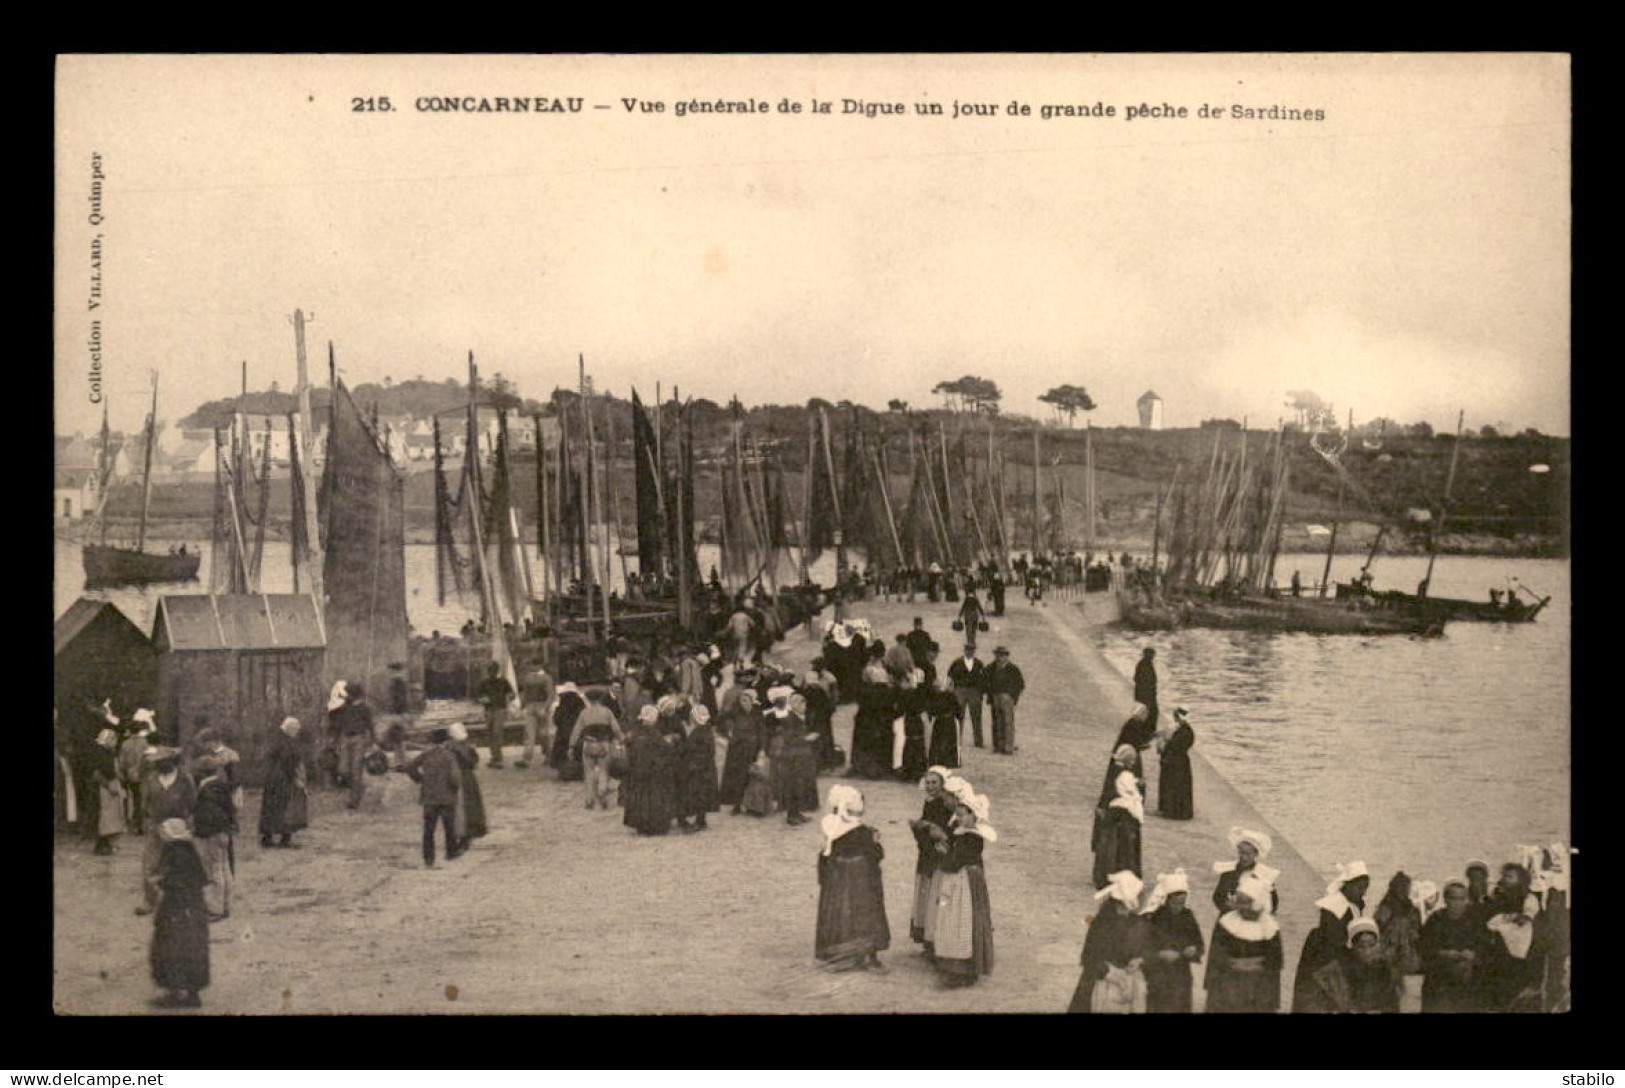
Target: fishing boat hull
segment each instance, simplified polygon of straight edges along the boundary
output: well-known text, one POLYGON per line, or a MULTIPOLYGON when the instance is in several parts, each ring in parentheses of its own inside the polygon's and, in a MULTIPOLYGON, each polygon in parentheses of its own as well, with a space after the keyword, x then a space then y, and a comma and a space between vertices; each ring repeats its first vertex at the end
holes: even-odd
POLYGON ((101 545, 86 545, 83 549, 83 563, 88 587, 152 584, 195 580, 200 566, 201 554, 179 555, 153 554, 138 550, 101 545))
POLYGON ((1194 596, 1172 597, 1159 606, 1124 606, 1124 625, 1143 630, 1169 630, 1185 627, 1203 627, 1219 629, 1357 635, 1403 634, 1407 635, 1436 634, 1443 626, 1437 616, 1364 608, 1353 602, 1253 597, 1239 597, 1219 600, 1194 596))
POLYGON ((1514 598, 1499 604, 1485 601, 1446 598, 1422 597, 1397 591, 1372 591, 1352 583, 1337 583, 1336 598, 1341 601, 1366 601, 1374 609, 1413 613, 1450 621, 1525 623, 1534 621, 1550 599, 1544 599, 1531 605, 1514 598))

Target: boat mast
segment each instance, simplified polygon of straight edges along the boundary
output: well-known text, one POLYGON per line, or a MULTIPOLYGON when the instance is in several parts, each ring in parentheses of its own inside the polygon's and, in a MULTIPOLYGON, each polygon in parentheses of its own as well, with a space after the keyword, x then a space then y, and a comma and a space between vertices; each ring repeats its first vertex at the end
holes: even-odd
POLYGON ((1041 504, 1039 479, 1040 438, 1038 426, 1035 422, 1033 433, 1032 507, 1033 512, 1031 544, 1031 557, 1035 563, 1040 554, 1040 510, 1041 504))
POLYGON ((104 412, 101 433, 101 443, 98 472, 98 510, 100 541, 102 546, 106 547, 107 531, 107 505, 111 478, 109 452, 110 432, 108 413, 108 398, 104 396, 103 401, 104 412))
POLYGON ((316 497, 308 482, 314 467, 313 458, 312 409, 305 336, 306 315, 297 308, 293 317, 296 341, 298 432, 294 440, 298 447, 296 473, 303 475, 303 516, 292 530, 303 537, 309 589, 320 623, 325 609, 322 584, 323 564, 323 550, 319 527, 316 497))
POLYGON ((152 371, 152 393, 151 410, 146 422, 144 452, 142 503, 136 548, 138 552, 143 551, 147 524, 150 506, 152 449, 154 439, 158 389, 158 372, 152 371))
POLYGON ((1437 554, 1437 537, 1446 520, 1455 477, 1464 422, 1464 410, 1458 413, 1458 424, 1447 474, 1447 480, 1438 518, 1429 536, 1429 563, 1418 595, 1426 596, 1431 587, 1431 579, 1437 554))
POLYGON ((1090 420, 1086 418, 1085 445, 1086 534, 1085 545, 1086 554, 1092 553, 1095 544, 1096 524, 1096 481, 1092 442, 1092 425, 1090 420))

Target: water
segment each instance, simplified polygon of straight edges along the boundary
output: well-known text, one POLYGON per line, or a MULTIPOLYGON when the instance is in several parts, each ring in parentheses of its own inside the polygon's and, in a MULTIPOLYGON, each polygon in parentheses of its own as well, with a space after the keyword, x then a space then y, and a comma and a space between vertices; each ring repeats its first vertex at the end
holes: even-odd
MULTIPOLYGON (((1424 880, 1459 875, 1467 859, 1510 860, 1512 844, 1570 841, 1570 587, 1567 561, 1449 557, 1439 560, 1431 585, 1434 596, 1480 599, 1511 575, 1553 599, 1534 624, 1451 623, 1438 638, 1327 636, 1196 629, 1152 634, 1103 629, 1096 641, 1113 665, 1130 676, 1144 646, 1156 646, 1161 707, 1187 706, 1201 752, 1318 868, 1329 875, 1338 861, 1364 860, 1373 873, 1377 896, 1396 867, 1424 880)), ((1426 558, 1382 558, 1374 568, 1377 588, 1413 591, 1426 569, 1426 558)), ((1277 567, 1284 579, 1296 566, 1308 582, 1318 578, 1323 560, 1306 557, 1277 567)), ((1362 555, 1336 558, 1332 577, 1348 580, 1359 570, 1362 555)))
MULTIPOLYGON (((1145 645, 1157 646, 1163 707, 1188 706, 1202 753, 1316 866, 1329 874, 1336 862, 1360 858, 1383 882, 1396 867, 1428 880, 1458 873, 1470 856, 1501 860, 1513 843, 1570 841, 1569 566, 1565 561, 1449 557, 1438 562, 1434 595, 1476 598, 1511 574, 1554 599, 1534 625, 1452 623, 1440 638, 1327 636, 1202 630, 1149 634, 1104 630, 1095 637, 1107 656, 1127 677, 1145 645)), ((479 611, 476 597, 436 604, 433 546, 407 545, 408 615, 417 632, 454 631, 479 611)), ((197 584, 92 592, 91 596, 112 600, 149 632, 159 594, 199 592, 207 583, 208 555, 197 584)), ((56 615, 85 593, 79 548, 59 539, 55 562, 56 615)), ((1425 570, 1425 558, 1382 558, 1376 569, 1378 587, 1413 590, 1425 570)), ((293 588, 286 543, 267 542, 262 574, 267 593, 293 588)), ((1306 556, 1281 566, 1283 578, 1296 566, 1313 581, 1322 561, 1306 556)), ((1357 571, 1362 556, 1338 556, 1332 575, 1347 580, 1357 571)), ((814 566, 815 580, 833 582, 834 555, 826 552, 814 566)), ((702 546, 700 560, 705 571, 719 559, 716 547, 702 546)))

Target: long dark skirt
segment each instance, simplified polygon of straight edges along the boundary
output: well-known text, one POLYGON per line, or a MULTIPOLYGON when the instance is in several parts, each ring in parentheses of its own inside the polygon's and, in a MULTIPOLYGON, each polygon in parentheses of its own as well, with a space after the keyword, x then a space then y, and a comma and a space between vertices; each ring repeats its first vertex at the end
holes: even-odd
POLYGON ((1134 872, 1136 876, 1141 876, 1141 825, 1131 814, 1121 808, 1107 807, 1097 819, 1094 836, 1095 857, 1092 878, 1096 888, 1105 888, 1111 873, 1126 870, 1134 872))
POLYGON ((1163 818, 1184 820, 1191 819, 1194 815, 1192 770, 1189 755, 1183 752, 1165 752, 1160 762, 1158 801, 1159 813, 1163 818))
POLYGON ((910 712, 904 716, 904 742, 902 756, 902 777, 909 781, 916 781, 923 776, 928 766, 926 738, 926 723, 924 718, 919 712, 910 712))
POLYGON ((203 893, 207 879, 195 846, 190 842, 169 842, 164 844, 160 858, 161 897, 156 911, 150 955, 150 964, 154 981, 161 987, 172 990, 196 991, 209 986, 209 923, 203 893))
POLYGON ((290 820, 288 812, 289 804, 297 787, 292 780, 284 777, 271 777, 266 780, 263 791, 259 819, 259 833, 264 837, 295 833, 306 825, 303 820, 290 820))
POLYGON ((958 750, 958 737, 959 721, 957 717, 952 715, 939 715, 932 721, 927 758, 928 765, 955 768, 960 766, 958 750))
POLYGON ((787 812, 816 813, 821 806, 816 775, 815 759, 809 747, 803 745, 788 747, 771 761, 771 774, 773 781, 773 793, 781 809, 787 812))
POLYGON ((1151 1013, 1188 1013, 1192 1011, 1192 971, 1190 962, 1183 959, 1173 964, 1168 964, 1149 958, 1145 962, 1143 972, 1146 983, 1146 1012, 1151 1013))
POLYGON ((647 750, 635 761, 629 778, 632 788, 623 819, 624 823, 647 835, 666 834, 678 812, 677 772, 676 755, 660 741, 645 741, 652 750, 647 750))
POLYGON ((873 953, 889 948, 890 934, 885 910, 883 886, 879 861, 871 853, 836 855, 819 858, 820 888, 814 952, 819 960, 857 964, 873 953))
POLYGON ((488 833, 487 817, 480 785, 474 771, 466 766, 461 766, 461 800, 466 822, 465 838, 471 839, 483 837, 488 833))
POLYGON ((974 978, 991 973, 994 964, 993 929, 988 891, 983 865, 972 864, 958 871, 941 873, 939 898, 928 935, 933 947, 935 966, 945 974, 974 978))
POLYGON ((761 743, 759 734, 753 729, 747 731, 736 726, 726 751, 717 801, 722 805, 740 805, 749 781, 749 769, 759 753, 761 743))
POLYGON ((707 813, 718 811, 720 806, 714 758, 708 765, 698 764, 685 767, 679 785, 679 815, 686 817, 702 816, 707 813))
POLYGON ((857 775, 868 778, 879 778, 887 776, 891 772, 892 731, 892 716, 885 710, 859 710, 855 721, 850 769, 857 775))

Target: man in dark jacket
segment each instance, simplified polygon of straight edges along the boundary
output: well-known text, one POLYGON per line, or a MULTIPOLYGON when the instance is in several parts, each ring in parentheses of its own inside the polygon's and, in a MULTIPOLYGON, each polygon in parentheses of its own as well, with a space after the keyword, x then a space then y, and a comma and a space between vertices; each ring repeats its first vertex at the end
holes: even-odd
POLYGON ((974 746, 985 748, 982 721, 982 709, 984 690, 987 674, 987 666, 976 657, 974 643, 967 643, 963 657, 954 661, 949 667, 948 676, 953 686, 956 698, 959 704, 961 725, 968 714, 972 725, 974 746))
POLYGON ((229 917, 234 864, 233 835, 236 829, 236 808, 232 795, 232 787, 225 774, 225 767, 215 755, 205 755, 194 761, 193 768, 199 779, 197 799, 194 811, 193 840, 209 884, 204 887, 204 900, 212 922, 229 917))
POLYGON ((995 651, 995 661, 987 671, 985 689, 992 702, 993 751, 997 754, 1014 754, 1016 750, 1015 737, 1015 708, 1024 688, 1024 679, 1019 668, 1010 661, 1009 649, 1000 645, 995 651))
POLYGON ((364 795, 366 783, 364 759, 376 742, 372 712, 364 700, 365 694, 361 686, 351 683, 346 686, 345 700, 342 705, 330 712, 330 725, 339 747, 340 773, 345 779, 348 791, 347 808, 357 809, 364 795))
POLYGON ((924 668, 927 658, 927 652, 934 641, 924 627, 922 618, 916 616, 913 621, 913 628, 905 637, 905 643, 912 658, 914 668, 924 668))
POLYGON ((420 787, 420 802, 423 808, 423 855, 426 868, 435 868, 435 827, 437 822, 442 825, 447 861, 456 858, 460 852, 456 848, 455 825, 455 809, 460 799, 461 771, 455 756, 446 745, 449 735, 446 729, 436 729, 431 734, 432 745, 408 764, 407 773, 420 787))
POLYGON ((478 687, 478 698, 483 708, 490 750, 488 767, 497 768, 503 767, 502 734, 507 721, 508 707, 514 696, 513 687, 502 673, 501 665, 494 661, 488 665, 487 674, 478 687))

